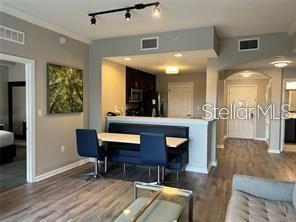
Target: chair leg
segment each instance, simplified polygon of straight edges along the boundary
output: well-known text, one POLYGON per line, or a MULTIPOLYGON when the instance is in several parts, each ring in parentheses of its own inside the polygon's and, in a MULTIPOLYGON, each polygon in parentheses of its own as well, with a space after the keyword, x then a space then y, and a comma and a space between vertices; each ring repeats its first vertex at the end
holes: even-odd
POLYGON ((157 183, 160 184, 160 166, 157 167, 158 175, 157 183))
POLYGON ((93 178, 97 178, 98 177, 103 178, 103 176, 98 173, 98 160, 96 157, 95 161, 94 166, 95 164, 95 168, 93 173, 89 173, 84 175, 89 177, 85 180, 88 181, 93 177, 93 178))
POLYGON ((107 160, 107 156, 105 156, 104 163, 105 167, 104 165, 104 171, 106 174, 108 166, 107 160))
POLYGON ((164 181, 165 175, 165 167, 163 165, 162 170, 162 183, 164 181))
POLYGON ((179 179, 179 171, 177 169, 176 176, 177 182, 179 179))
POLYGON ((95 172, 94 177, 96 178, 98 174, 98 159, 96 159, 95 162, 95 172))
POLYGON ((148 170, 148 174, 151 175, 151 167, 149 165, 148 170))
POLYGON ((123 171, 126 172, 126 164, 124 162, 123 167, 123 171))

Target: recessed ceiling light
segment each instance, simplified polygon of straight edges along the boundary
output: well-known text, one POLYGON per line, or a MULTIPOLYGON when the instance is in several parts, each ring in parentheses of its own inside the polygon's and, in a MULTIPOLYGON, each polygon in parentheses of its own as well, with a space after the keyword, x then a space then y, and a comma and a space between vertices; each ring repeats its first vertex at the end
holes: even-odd
POLYGON ((254 73, 250 71, 245 71, 240 73, 243 77, 247 78, 253 75, 254 73))
POLYGON ((278 68, 283 68, 287 66, 291 63, 292 63, 292 61, 286 60, 279 60, 275 61, 271 63, 269 64, 271 64, 278 68))
POLYGON ((133 60, 129 57, 125 57, 124 60, 126 61, 130 61, 133 60))
POLYGON ((178 74, 179 72, 179 68, 175 66, 167 66, 165 69, 166 74, 178 74))
POLYGON ((178 53, 173 56, 178 57, 182 57, 184 55, 180 53, 178 53))

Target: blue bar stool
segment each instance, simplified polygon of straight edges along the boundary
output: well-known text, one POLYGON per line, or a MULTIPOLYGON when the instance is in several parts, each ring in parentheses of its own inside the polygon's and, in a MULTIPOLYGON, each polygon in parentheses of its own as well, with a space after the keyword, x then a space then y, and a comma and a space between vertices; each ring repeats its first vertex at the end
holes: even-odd
POLYGON ((164 167, 163 168, 167 165, 168 161, 168 153, 165 136, 162 134, 145 133, 141 133, 140 136, 140 158, 142 163, 147 165, 150 166, 157 166, 158 170, 158 176, 157 183, 160 184, 160 167, 164 167))
POLYGON ((106 170, 107 159, 107 155, 106 155, 103 147, 99 145, 96 130, 88 129, 76 129, 76 133, 77 149, 79 155, 85 157, 91 158, 95 158, 95 169, 94 173, 89 174, 90 176, 88 179, 92 176, 95 178, 99 176, 99 177, 103 178, 103 176, 102 175, 98 173, 98 160, 106 162, 105 163, 105 168, 106 170))

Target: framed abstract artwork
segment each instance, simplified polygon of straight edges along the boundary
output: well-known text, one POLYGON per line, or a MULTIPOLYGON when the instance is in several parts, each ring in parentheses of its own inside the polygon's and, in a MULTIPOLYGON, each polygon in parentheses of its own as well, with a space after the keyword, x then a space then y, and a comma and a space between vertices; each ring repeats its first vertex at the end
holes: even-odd
POLYGON ((74 113, 83 112, 83 70, 66 66, 47 63, 48 95, 47 94, 48 101, 48 114, 67 113, 74 113))

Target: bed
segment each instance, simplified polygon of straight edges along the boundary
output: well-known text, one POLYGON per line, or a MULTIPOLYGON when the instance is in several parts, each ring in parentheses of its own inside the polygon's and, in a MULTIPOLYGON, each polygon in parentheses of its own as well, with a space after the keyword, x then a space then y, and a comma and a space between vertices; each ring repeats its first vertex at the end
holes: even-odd
POLYGON ((0 130, 0 165, 7 163, 12 162, 14 157, 16 156, 16 147, 14 144, 14 134, 10 132, 4 130, 0 130))

